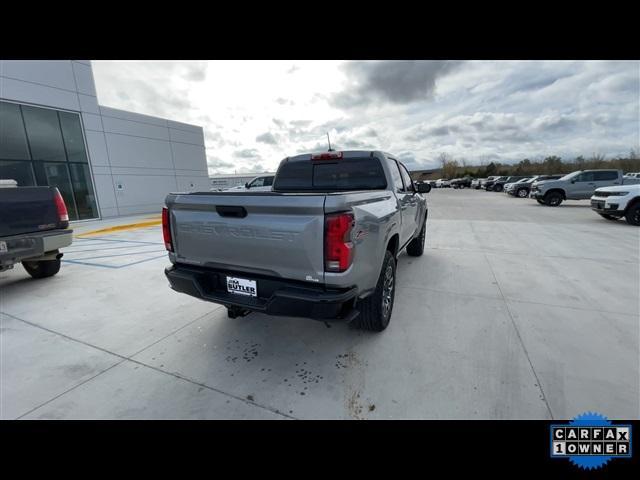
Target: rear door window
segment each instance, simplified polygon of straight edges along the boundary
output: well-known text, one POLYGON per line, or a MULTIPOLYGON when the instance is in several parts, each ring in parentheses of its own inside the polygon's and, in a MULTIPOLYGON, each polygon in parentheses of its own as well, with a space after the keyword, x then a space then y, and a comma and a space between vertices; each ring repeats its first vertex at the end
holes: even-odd
POLYGON ((615 171, 604 171, 602 172, 593 172, 595 177, 595 181, 603 181, 616 180, 618 177, 618 173, 615 171))

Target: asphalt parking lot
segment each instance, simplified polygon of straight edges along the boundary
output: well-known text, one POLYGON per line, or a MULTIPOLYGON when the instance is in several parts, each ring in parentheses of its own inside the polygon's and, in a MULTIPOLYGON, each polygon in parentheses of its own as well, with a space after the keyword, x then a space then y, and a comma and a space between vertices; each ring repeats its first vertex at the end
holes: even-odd
POLYGON ((163 273, 167 260, 158 226, 75 239, 66 252, 60 274, 49 279, 33 281, 20 266, 0 274, 1 368, 0 416, 4 419, 565 419, 593 409, 615 420, 640 418, 639 318, 640 314, 640 228, 604 220, 590 210, 587 202, 567 202, 556 208, 540 206, 534 201, 483 191, 442 189, 428 193, 429 211, 427 249, 421 258, 399 257, 395 308, 389 328, 381 334, 362 332, 341 324, 251 314, 244 318, 228 319, 222 307, 170 291, 163 273))

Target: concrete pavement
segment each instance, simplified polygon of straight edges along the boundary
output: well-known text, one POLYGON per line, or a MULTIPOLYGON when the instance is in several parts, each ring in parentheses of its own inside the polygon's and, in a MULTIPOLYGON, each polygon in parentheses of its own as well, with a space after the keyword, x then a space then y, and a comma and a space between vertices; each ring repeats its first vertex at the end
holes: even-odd
MULTIPOLYGON (((596 410, 612 419, 640 418, 639 392, 640 229, 602 219, 583 202, 568 202, 557 208, 539 206, 535 201, 482 191, 442 189, 430 192, 427 248, 422 258, 399 256, 395 307, 389 328, 380 334, 352 330, 348 325, 254 314, 231 321, 222 307, 170 291, 163 273, 167 261, 159 226, 75 239, 66 252, 61 272, 53 278, 33 281, 20 266, 0 274, 0 417, 5 418, 91 418, 390 419, 565 419, 587 410, 596 410)), ((92 230, 117 222, 93 222, 92 230)))

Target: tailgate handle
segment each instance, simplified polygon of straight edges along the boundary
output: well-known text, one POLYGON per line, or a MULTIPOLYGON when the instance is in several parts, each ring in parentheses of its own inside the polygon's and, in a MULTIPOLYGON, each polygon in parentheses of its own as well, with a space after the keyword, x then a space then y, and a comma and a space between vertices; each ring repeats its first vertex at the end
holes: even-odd
POLYGON ((216 210, 219 215, 223 217, 229 217, 244 218, 247 216, 247 212, 245 208, 240 206, 216 206, 216 210))

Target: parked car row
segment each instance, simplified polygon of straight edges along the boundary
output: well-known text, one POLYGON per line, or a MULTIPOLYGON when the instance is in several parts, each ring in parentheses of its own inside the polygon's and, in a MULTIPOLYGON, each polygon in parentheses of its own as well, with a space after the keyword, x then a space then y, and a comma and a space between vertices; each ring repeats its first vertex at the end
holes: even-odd
POLYGON ((565 174, 522 176, 491 176, 487 178, 459 178, 448 181, 440 179, 431 185, 437 188, 448 186, 455 188, 471 188, 504 193, 517 198, 532 198, 542 205, 556 207, 566 200, 590 200, 592 209, 607 220, 617 220, 623 217, 631 225, 640 225, 640 172, 623 174, 622 170, 610 169, 595 169, 593 170, 580 170, 565 174))
POLYGON ((607 220, 615 220, 624 217, 629 224, 640 226, 640 175, 632 174, 625 175, 619 170, 600 169, 598 170, 582 170, 563 175, 540 175, 522 178, 516 177, 499 177, 488 180, 483 184, 479 182, 486 190, 501 191, 508 195, 521 198, 529 197, 536 200, 541 205, 556 207, 566 200, 590 200, 592 209, 607 220))

